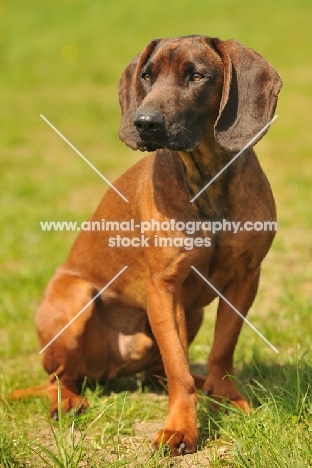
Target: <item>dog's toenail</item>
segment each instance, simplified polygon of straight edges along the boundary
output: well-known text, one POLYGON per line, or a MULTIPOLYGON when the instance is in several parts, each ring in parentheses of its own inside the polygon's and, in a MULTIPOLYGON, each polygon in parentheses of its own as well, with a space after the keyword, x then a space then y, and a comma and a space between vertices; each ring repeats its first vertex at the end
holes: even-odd
POLYGON ((182 442, 179 447, 179 453, 180 455, 184 455, 185 453, 186 446, 185 443, 182 442))

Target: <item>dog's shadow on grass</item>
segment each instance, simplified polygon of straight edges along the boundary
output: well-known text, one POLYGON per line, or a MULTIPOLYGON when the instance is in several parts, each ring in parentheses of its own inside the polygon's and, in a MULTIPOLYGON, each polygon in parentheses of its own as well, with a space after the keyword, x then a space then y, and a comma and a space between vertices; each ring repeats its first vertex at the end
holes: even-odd
MULTIPOLYGON (((143 372, 136 375, 128 376, 124 377, 117 377, 111 380, 104 382, 99 382, 100 392, 100 396, 108 396, 115 392, 117 394, 126 392, 130 394, 139 391, 160 395, 167 394, 167 386, 166 379, 162 377, 154 376, 146 376, 143 372)), ((88 384, 91 388, 95 386, 88 384)))

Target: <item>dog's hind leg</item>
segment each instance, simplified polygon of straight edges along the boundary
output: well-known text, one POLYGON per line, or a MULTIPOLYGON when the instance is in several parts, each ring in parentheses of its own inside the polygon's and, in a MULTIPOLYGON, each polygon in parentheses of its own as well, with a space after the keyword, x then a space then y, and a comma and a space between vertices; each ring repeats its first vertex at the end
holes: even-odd
POLYGON ((96 311, 98 301, 94 301, 86 307, 96 294, 94 286, 85 280, 68 272, 59 270, 51 280, 46 290, 42 303, 39 308, 36 317, 36 325, 40 344, 42 348, 43 366, 49 375, 48 392, 51 402, 51 416, 56 417, 58 410, 58 392, 61 391, 61 403, 63 411, 67 411, 74 407, 80 410, 86 409, 88 405, 85 399, 79 396, 79 383, 86 377, 96 380, 102 377, 108 357, 108 345, 103 324, 99 315, 96 311))

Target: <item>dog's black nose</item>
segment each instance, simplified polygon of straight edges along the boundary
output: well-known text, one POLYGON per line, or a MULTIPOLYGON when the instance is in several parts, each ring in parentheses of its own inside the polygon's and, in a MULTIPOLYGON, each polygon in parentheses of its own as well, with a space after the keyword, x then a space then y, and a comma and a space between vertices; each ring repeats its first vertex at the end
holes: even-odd
POLYGON ((138 131, 142 135, 154 135, 160 131, 164 123, 163 117, 159 114, 155 112, 146 112, 142 113, 138 112, 134 119, 134 124, 138 131))

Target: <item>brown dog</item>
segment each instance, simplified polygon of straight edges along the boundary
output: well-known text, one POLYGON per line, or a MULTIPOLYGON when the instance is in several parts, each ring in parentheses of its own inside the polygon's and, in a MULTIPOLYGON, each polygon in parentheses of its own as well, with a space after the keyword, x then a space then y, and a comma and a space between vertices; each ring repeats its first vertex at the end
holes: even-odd
MULTIPOLYGON (((169 396, 169 410, 165 428, 156 435, 155 446, 167 443, 172 455, 195 452, 198 434, 196 418, 196 388, 189 366, 188 347, 201 325, 203 310, 217 295, 191 267, 195 268, 245 316, 256 295, 261 263, 271 244, 275 233, 268 231, 220 231, 214 234, 203 228, 205 221, 265 222, 275 220, 275 206, 269 184, 252 149, 248 149, 232 164, 194 201, 190 201, 271 118, 275 109, 281 81, 275 71, 261 56, 234 40, 225 41, 199 36, 154 40, 126 68, 119 83, 119 94, 122 111, 120 137, 130 148, 156 152, 145 157, 118 179, 114 186, 130 201, 125 202, 113 189, 109 189, 91 219, 100 222, 109 221, 134 223, 134 229, 128 232, 116 223, 115 230, 85 231, 80 233, 65 264, 58 268, 48 286, 35 320, 41 346, 46 346, 98 293, 126 265, 127 269, 98 297, 43 352, 43 365, 49 376, 49 394, 52 400, 51 413, 57 411, 57 386, 55 374, 60 378, 64 411, 81 404, 84 409, 88 405, 78 394, 79 383, 85 376, 92 380, 104 380, 145 370, 151 374, 165 374, 168 382, 169 396), (196 221, 196 230, 190 234, 180 229, 182 224, 196 221), (135 247, 124 246, 123 236, 128 237, 135 247), (151 227, 142 235, 140 222, 151 227), (167 247, 159 247, 160 237, 166 240, 167 247), (163 230, 155 232, 156 223, 162 223, 163 230)), ((201 388, 218 399, 226 399, 246 411, 250 408, 230 377, 233 373, 233 353, 243 322, 225 301, 220 300, 218 310, 213 344, 208 363, 209 373, 201 388)))

